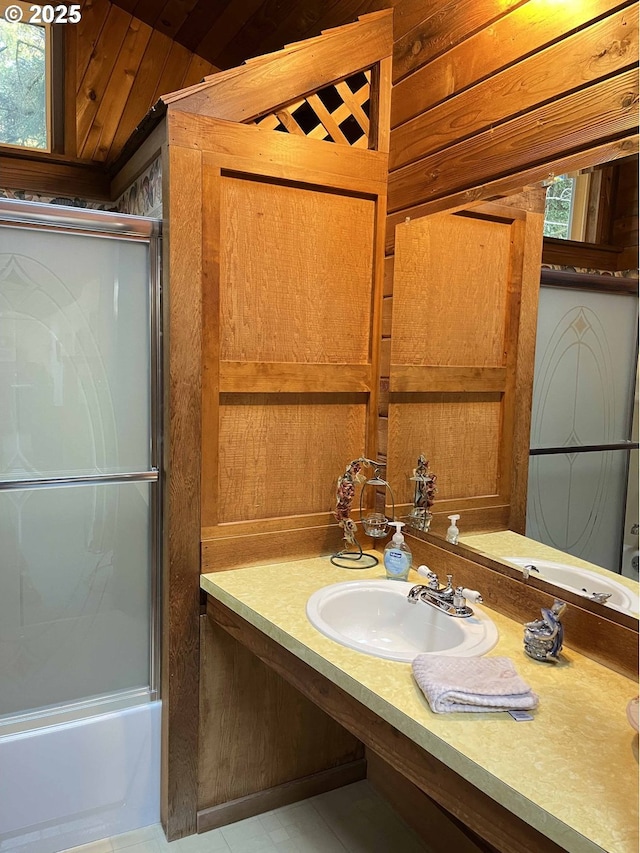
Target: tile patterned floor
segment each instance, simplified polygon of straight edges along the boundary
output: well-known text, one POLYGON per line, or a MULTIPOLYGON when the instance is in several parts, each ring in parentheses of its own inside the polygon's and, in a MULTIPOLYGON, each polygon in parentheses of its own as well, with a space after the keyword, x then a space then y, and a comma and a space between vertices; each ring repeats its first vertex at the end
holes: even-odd
POLYGON ((428 853, 428 849, 365 780, 348 786, 199 835, 168 843, 159 824, 75 848, 64 853, 428 853))

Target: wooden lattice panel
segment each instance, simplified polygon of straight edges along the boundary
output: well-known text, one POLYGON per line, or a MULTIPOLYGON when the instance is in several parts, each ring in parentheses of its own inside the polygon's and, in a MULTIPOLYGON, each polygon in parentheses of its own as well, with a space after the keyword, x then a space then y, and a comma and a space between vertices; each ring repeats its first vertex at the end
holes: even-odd
POLYGON ((314 139, 361 148, 369 148, 370 126, 370 91, 371 71, 367 70, 351 76, 342 81, 296 101, 272 113, 259 118, 254 123, 265 129, 299 135, 314 139))

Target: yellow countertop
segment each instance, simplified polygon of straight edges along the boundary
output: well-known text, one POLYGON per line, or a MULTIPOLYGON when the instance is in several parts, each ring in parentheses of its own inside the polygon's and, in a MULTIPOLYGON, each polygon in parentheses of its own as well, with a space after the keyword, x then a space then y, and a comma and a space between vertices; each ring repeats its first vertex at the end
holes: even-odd
MULTIPOLYGON (((626 705, 638 692, 638 684, 569 649, 563 652, 563 660, 556 665, 533 661, 523 653, 521 625, 483 606, 498 627, 500 640, 490 654, 511 657, 520 675, 541 698, 532 722, 515 722, 506 712, 434 714, 414 681, 409 664, 383 660, 341 646, 318 632, 307 620, 305 609, 308 596, 323 586, 342 581, 385 577, 382 565, 368 570, 339 569, 331 564, 328 556, 202 575, 201 588, 346 691, 488 795, 572 853, 638 853, 638 736, 627 722, 626 705)), ((411 580, 421 580, 412 572, 411 580)))

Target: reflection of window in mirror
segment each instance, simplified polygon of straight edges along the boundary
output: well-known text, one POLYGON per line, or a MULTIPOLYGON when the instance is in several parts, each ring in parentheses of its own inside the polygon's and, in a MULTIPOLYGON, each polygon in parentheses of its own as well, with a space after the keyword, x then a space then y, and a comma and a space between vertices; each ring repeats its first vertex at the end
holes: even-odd
POLYGON ((544 236, 568 240, 583 241, 585 237, 589 199, 590 174, 573 172, 556 177, 547 188, 544 227, 544 236))

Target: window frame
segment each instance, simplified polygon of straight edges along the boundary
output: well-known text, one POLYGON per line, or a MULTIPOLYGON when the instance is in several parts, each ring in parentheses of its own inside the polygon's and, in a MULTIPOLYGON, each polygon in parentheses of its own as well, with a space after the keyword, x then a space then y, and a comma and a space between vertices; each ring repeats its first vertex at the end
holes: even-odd
MULTIPOLYGON (((558 175, 556 179, 566 179, 572 181, 572 190, 567 228, 568 232, 566 237, 548 235, 544 235, 547 239, 551 238, 568 241, 584 242, 587 224, 591 173, 574 171, 558 175)), ((546 226, 547 220, 545 208, 544 226, 546 226)), ((553 186, 552 182, 547 189, 553 186)))
POLYGON ((59 143, 63 133, 58 131, 59 122, 56 113, 63 115, 64 110, 59 110, 59 105, 63 100, 57 90, 54 79, 54 69, 60 68, 62 79, 64 75, 64 64, 59 60, 63 55, 63 45, 62 38, 55 33, 51 24, 43 23, 31 23, 26 19, 32 4, 23 0, 12 0, 12 5, 16 5, 22 8, 24 16, 20 23, 29 26, 41 27, 44 31, 45 39, 45 120, 46 146, 42 148, 5 142, 0 139, 0 149, 6 149, 37 154, 48 154, 55 153, 60 151, 59 143), (54 54, 56 61, 54 65, 54 54))

